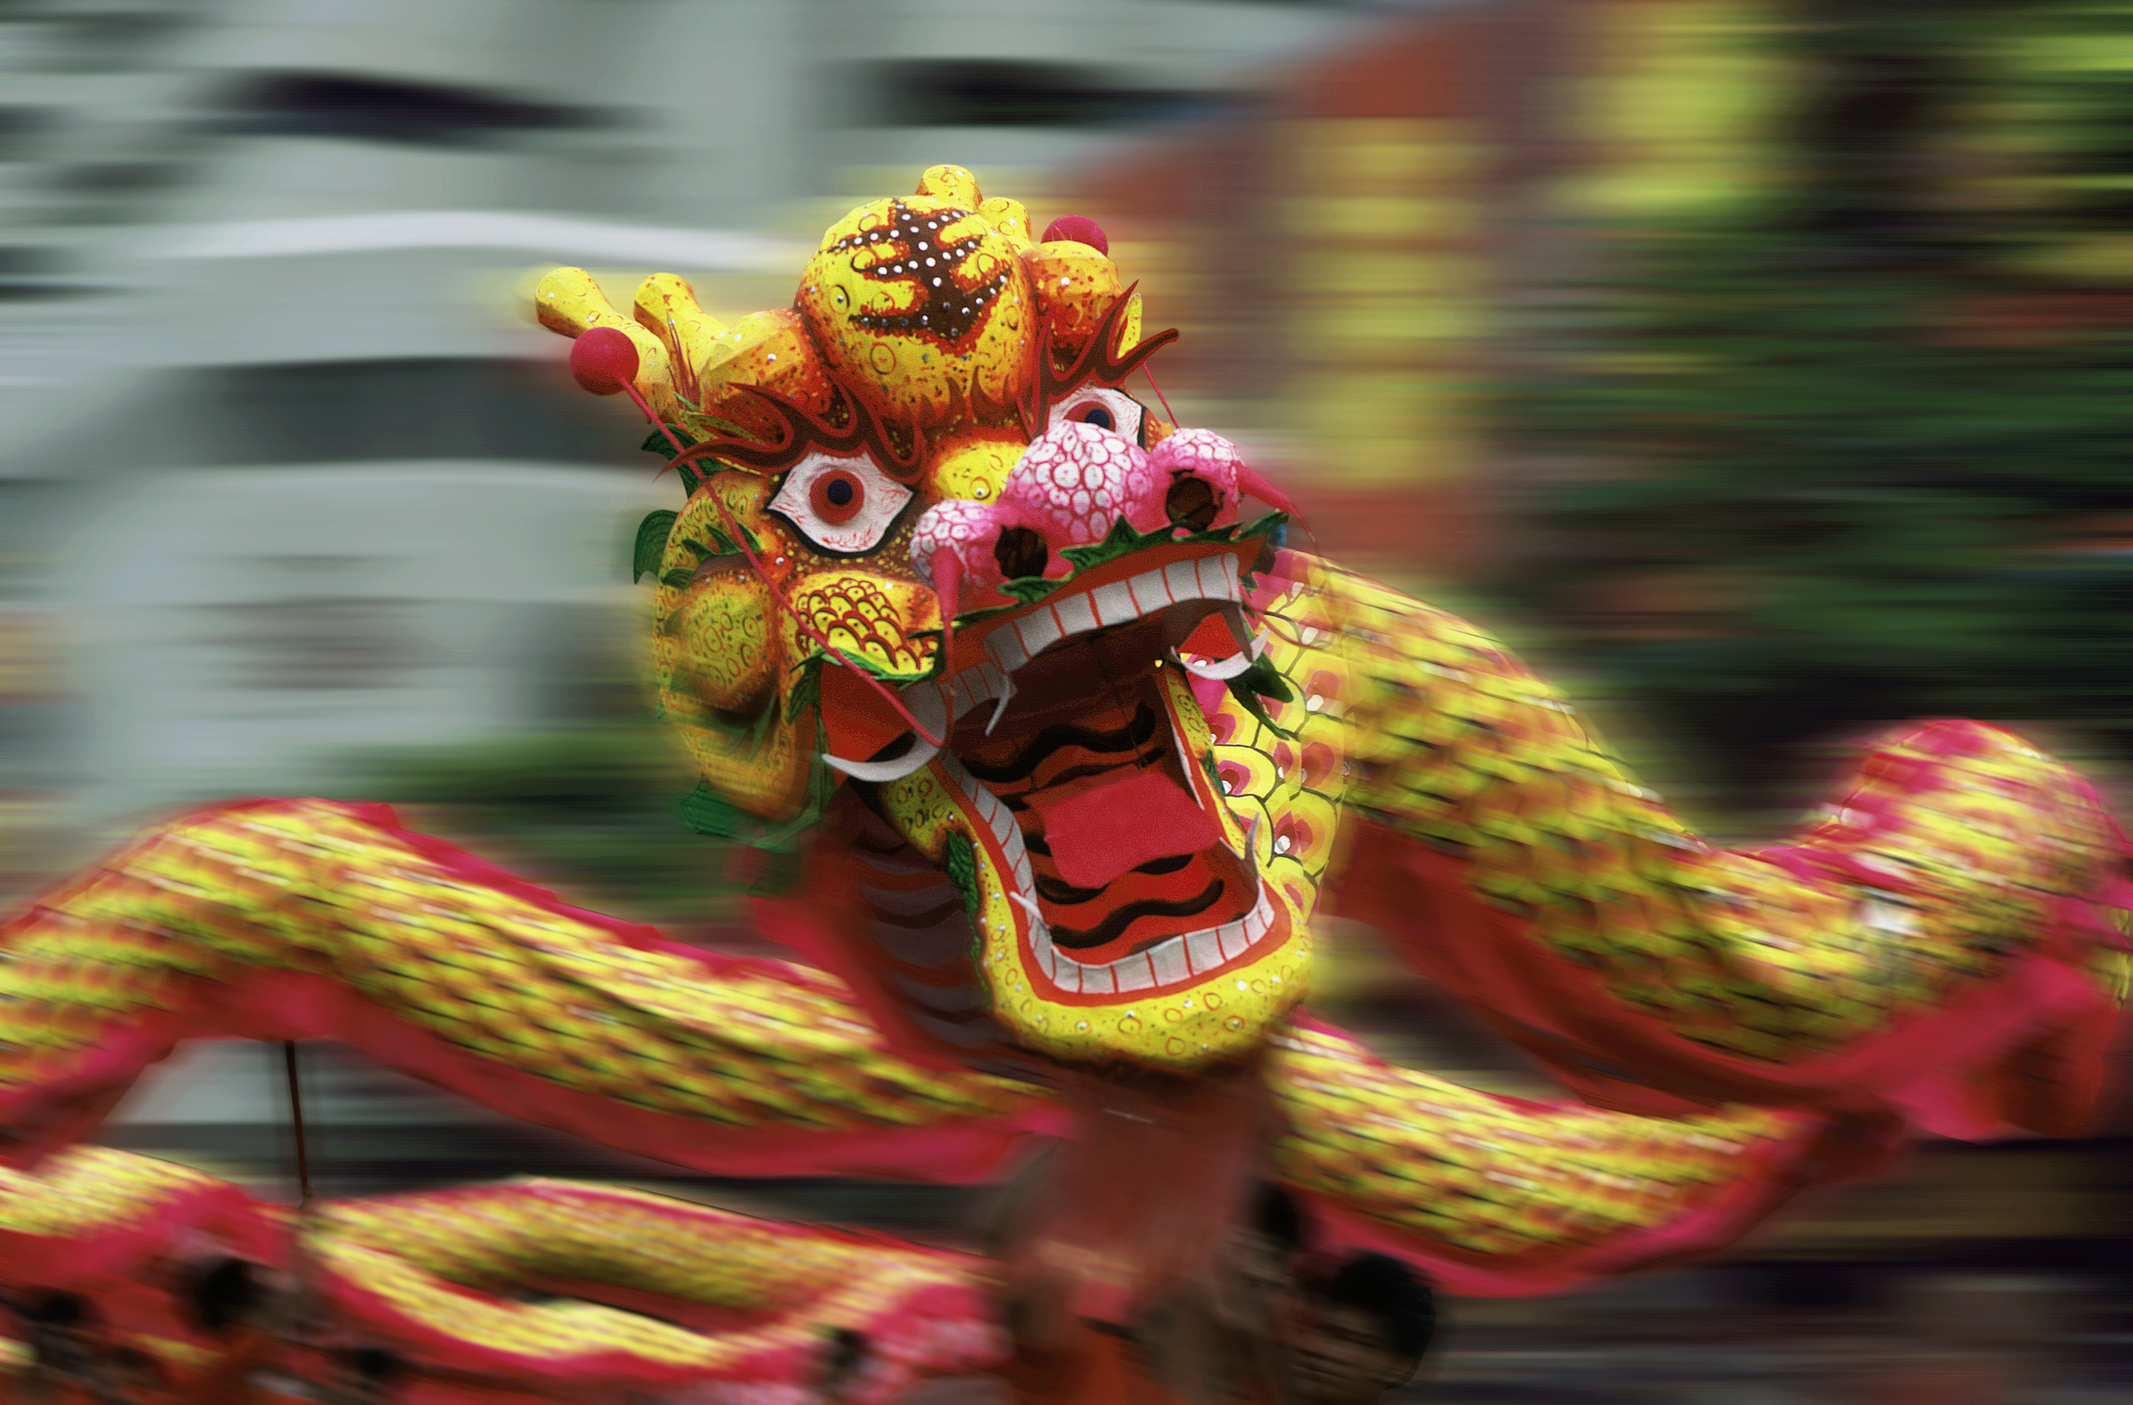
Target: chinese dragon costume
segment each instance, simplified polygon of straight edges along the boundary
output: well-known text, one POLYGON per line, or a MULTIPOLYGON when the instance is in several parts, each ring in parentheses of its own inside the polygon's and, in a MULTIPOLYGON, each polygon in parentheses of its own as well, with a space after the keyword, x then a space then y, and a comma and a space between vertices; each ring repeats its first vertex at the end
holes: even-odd
MULTIPOLYGON (((76 1145, 144 1069, 189 1037, 330 1038, 492 1108, 711 1174, 991 1178, 1033 1140, 1063 1138, 1029 1226, 989 1279, 954 1256, 762 1224, 629 1192, 541 1183, 338 1203, 309 1214, 301 1250, 342 1306, 415 1361, 641 1385, 736 1381, 818 1327, 916 1315, 958 1329, 986 1320, 973 1284, 1015 1285, 1058 1317, 1124 1322, 1148 1293, 1205 1261, 1255 1183, 1286 1184, 1332 1234, 1404 1257, 1454 1293, 1534 1294, 1723 1247, 1800 1190, 1874 1167, 1909 1125, 1960 1135, 2074 1131, 2093 1099, 2126 977, 2122 836, 2081 777, 2002 729, 1958 720, 1916 725, 1873 746, 1835 804, 1784 845, 1733 852, 1700 841, 1629 775, 1565 699, 1476 627, 1287 546, 1284 502, 1218 434, 1165 422, 1128 385, 1174 333, 1148 334, 1095 225, 1071 219, 1034 238, 1024 207, 937 166, 909 197, 868 202, 827 230, 790 306, 721 325, 674 275, 651 276, 623 313, 578 269, 551 272, 536 292, 539 321, 570 337, 579 381, 637 402, 688 496, 639 530, 658 704, 702 772, 688 821, 766 854, 755 917, 803 963, 723 957, 578 909, 361 804, 252 799, 183 816, 47 893, 0 937, 0 1118, 13 1171, 0 1192, 13 1263, 83 1280, 159 1251, 176 1223, 259 1219, 211 1180, 76 1145), (1366 920, 1576 1095, 1546 1103, 1490 1095, 1392 1064, 1308 1013, 1315 913, 1366 920), (570 1285, 569 1307, 515 1304, 507 1287, 570 1285), (886 1283, 868 1320, 838 1285, 886 1283)), ((982 1361, 975 1338, 907 1349, 908 1375, 982 1361)))

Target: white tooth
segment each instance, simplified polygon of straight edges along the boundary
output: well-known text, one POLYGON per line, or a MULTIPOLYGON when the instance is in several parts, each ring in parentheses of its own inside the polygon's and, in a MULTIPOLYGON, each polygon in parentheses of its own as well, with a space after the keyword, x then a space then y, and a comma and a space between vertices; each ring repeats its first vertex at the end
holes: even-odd
POLYGON ((1066 600, 1053 603, 1053 612, 1068 637, 1097 629, 1101 625, 1088 594, 1083 592, 1066 600))
POLYGON ((1224 595, 1234 603, 1241 603, 1242 599, 1241 581, 1238 563, 1235 557, 1225 554, 1220 558, 1222 573, 1225 585, 1224 595))
POLYGON ((1005 678, 994 709, 985 729, 985 734, 990 736, 999 723, 1005 711, 1015 695, 1015 689, 1011 677, 1005 678))
POLYGON ((1051 977, 1060 992, 1077 993, 1081 990, 1082 974, 1086 968, 1061 954, 1057 957, 1051 977))
POLYGON ((1185 670, 1197 676, 1214 680, 1226 680, 1240 675, 1253 666, 1254 658, 1248 651, 1241 651, 1225 659, 1196 661, 1188 659, 1172 651, 1172 658, 1185 670))
POLYGON ((1034 657, 1061 637, 1059 622, 1049 609, 1014 622, 1013 627, 1028 657, 1034 657))
POLYGON ((1106 966, 1083 966, 1080 971, 1081 993, 1094 994, 1111 994, 1116 990, 1112 970, 1106 966))
POLYGON ((1249 950, 1250 943, 1245 934, 1244 925, 1241 921, 1233 921, 1218 927, 1216 934, 1225 960, 1232 960, 1249 950))
POLYGON ((1095 614, 1103 626, 1112 626, 1131 622, 1139 618, 1140 613, 1134 602, 1129 583, 1121 580, 1094 589, 1089 595, 1095 614))
POLYGON ((872 782, 886 782, 900 779, 913 773, 938 755, 940 748, 921 741, 904 754, 892 760, 879 762, 851 761, 824 752, 823 760, 833 768, 859 779, 872 782))
POLYGON ((1123 993, 1147 989, 1155 984, 1154 970, 1145 953, 1137 953, 1112 964, 1118 992, 1123 993))
POLYGON ((1213 970, 1221 965, 1223 961, 1220 944, 1213 929, 1204 929, 1185 934, 1186 954, 1187 962, 1193 974, 1202 974, 1213 970))
POLYGON ((1005 805, 996 803, 993 813, 987 817, 996 838, 1004 844, 1009 834, 1016 832, 1017 827, 1012 814, 1005 805))
POLYGON ((1029 652, 1022 647, 1021 640, 1012 629, 998 629, 986 638, 985 646, 1002 675, 1010 675, 1029 660, 1029 652))
POLYGON ((1178 603, 1169 590, 1163 570, 1157 569, 1142 573, 1132 578, 1129 583, 1136 599, 1141 605, 1142 614, 1152 613, 1156 609, 1178 603))
POLYGON ((1174 937, 1160 944, 1148 953, 1159 983, 1167 986, 1188 978, 1191 973, 1185 957, 1185 942, 1180 938, 1174 937))
POLYGON ((1259 900, 1246 919, 1248 938, 1254 943, 1265 934, 1272 924, 1273 915, 1271 902, 1268 894, 1262 889, 1259 900))
POLYGON ((1014 856, 1015 878, 1020 888, 1026 891, 1034 888, 1033 877, 1025 848, 1021 848, 1014 856))
POLYGON ((948 732, 949 712, 949 693, 936 682, 911 691, 912 715, 924 733, 946 738, 948 732))
POLYGON ((1196 558, 1193 563, 1195 569, 1196 589, 1203 598, 1223 598, 1224 591, 1217 561, 1212 558, 1196 558))
POLYGON ((1166 589, 1174 602, 1200 598, 1197 573, 1193 560, 1173 562, 1162 570, 1166 589))

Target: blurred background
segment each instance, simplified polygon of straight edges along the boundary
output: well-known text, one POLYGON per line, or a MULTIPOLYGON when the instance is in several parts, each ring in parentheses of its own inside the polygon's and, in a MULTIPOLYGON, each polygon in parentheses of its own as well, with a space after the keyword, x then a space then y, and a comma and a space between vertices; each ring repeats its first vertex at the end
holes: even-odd
MULTIPOLYGON (((2117 783, 2133 733, 2133 2, 2066 0, 488 0, 11 0, 0 8, 0 885, 9 905, 170 808, 245 792, 365 796, 595 905, 710 944, 748 945, 726 854, 682 829, 673 805, 690 784, 641 702, 626 551, 637 519, 677 498, 623 407, 579 394, 524 309, 546 266, 585 265, 619 296, 651 270, 680 272, 722 318, 783 304, 819 230, 854 202, 909 189, 925 165, 956 161, 1036 216, 1094 215, 1158 325, 1186 332, 1156 369, 1181 420, 1227 432, 1303 504, 1320 549, 1483 619, 1578 693, 1671 801, 1717 837, 1774 836, 1804 810, 1861 732, 1923 713, 1971 713, 2025 728, 2117 783)), ((2085 1142, 1921 1145, 1896 1178, 1810 1204, 1718 1265, 1536 1303, 1460 1302, 1423 1396, 1481 1401, 2126 1399, 2133 1385, 2125 1208, 2133 1111, 2122 1099, 2085 1142)), ((970 1191, 850 1184, 717 1185, 501 1120, 326 1048, 306 1049, 307 1102, 323 1189, 347 1194, 531 1171, 603 1178, 955 1240, 975 1206, 970 1191)), ((203 1046, 145 1082, 107 1137, 284 1193, 290 1156, 278 1055, 258 1046, 203 1046)), ((1337 930, 1319 1004, 1400 1055, 1499 1090, 1540 1091, 1529 1069, 1354 930, 1337 930)))

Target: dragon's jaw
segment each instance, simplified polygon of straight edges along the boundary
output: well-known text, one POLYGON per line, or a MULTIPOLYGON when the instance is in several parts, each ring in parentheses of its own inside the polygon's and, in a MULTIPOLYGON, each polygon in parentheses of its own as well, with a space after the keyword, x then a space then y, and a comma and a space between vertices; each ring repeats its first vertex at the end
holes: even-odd
POLYGON ((1213 616, 1241 625, 1244 569, 1258 542, 1217 548, 1180 545, 1132 555, 1076 579, 1034 606, 985 622, 957 643, 958 672, 933 687, 953 724, 948 747, 912 783, 887 787, 888 811, 913 842, 947 862, 946 828, 961 829, 971 841, 981 963, 997 1018, 1026 1046, 1071 1059, 1188 1066, 1248 1051, 1305 991, 1307 914, 1283 886, 1263 881, 1272 838, 1232 813, 1212 770, 1204 705, 1175 648, 1213 616))

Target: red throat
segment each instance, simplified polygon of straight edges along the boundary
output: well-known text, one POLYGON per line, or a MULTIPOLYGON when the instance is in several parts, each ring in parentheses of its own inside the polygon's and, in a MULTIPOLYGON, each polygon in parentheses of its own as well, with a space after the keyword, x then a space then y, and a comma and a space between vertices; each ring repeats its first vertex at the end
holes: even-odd
POLYGON ((1076 887, 1101 888, 1136 867, 1169 855, 1198 852, 1222 842, 1219 824, 1166 772, 1152 768, 1114 772, 1099 779, 1099 783, 1057 800, 1044 793, 1032 796, 1060 878, 1076 887))

